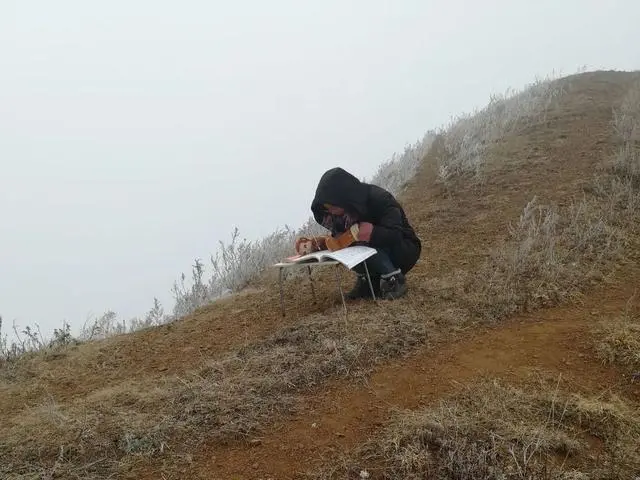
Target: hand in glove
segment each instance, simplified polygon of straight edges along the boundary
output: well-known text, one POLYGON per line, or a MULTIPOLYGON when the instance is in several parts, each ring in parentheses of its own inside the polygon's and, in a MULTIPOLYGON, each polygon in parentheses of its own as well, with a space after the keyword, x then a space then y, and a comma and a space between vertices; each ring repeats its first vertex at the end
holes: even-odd
POLYGON ((322 236, 318 237, 311 237, 301 236, 296 239, 294 248, 298 255, 304 255, 318 251, 327 249, 326 242, 326 237, 322 236))

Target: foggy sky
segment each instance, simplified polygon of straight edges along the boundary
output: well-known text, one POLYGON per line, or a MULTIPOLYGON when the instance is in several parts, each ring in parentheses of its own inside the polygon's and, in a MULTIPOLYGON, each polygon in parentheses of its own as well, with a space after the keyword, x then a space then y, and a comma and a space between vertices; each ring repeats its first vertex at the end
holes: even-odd
POLYGON ((170 311, 172 282, 199 257, 207 260, 220 240, 228 241, 235 225, 248 238, 259 238, 286 224, 297 227, 307 219, 316 182, 324 170, 340 165, 360 177, 372 177, 379 164, 456 115, 484 105, 491 94, 522 86, 555 70, 570 74, 580 67, 629 70, 640 68, 640 2, 634 1, 343 1, 305 2, 299 1, 175 2, 115 0, 108 2, 3 0, 0 6, 0 313, 7 323, 39 323, 46 334, 66 319, 76 329, 90 314, 112 309, 125 318, 144 314, 156 295, 170 311))

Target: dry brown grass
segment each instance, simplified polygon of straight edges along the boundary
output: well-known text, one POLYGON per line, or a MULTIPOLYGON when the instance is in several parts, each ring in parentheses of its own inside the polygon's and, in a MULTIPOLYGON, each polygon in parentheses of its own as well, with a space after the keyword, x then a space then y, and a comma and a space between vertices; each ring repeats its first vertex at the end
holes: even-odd
POLYGON ((374 317, 352 314, 347 321, 339 315, 313 316, 292 327, 283 329, 264 341, 251 345, 215 361, 204 361, 202 368, 188 374, 161 382, 133 382, 98 393, 69 405, 58 405, 52 400, 19 413, 3 436, 0 454, 5 460, 0 467, 0 473, 17 479, 38 478, 57 472, 69 478, 104 478, 127 469, 140 456, 161 456, 165 459, 184 455, 202 442, 215 440, 220 443, 247 438, 259 427, 269 423, 277 413, 291 413, 296 407, 296 392, 314 387, 332 377, 362 378, 378 362, 400 355, 425 342, 428 324, 410 313, 392 315, 381 308, 374 317))
POLYGON ((537 389, 526 390, 503 384, 495 380, 481 379, 465 387, 462 392, 449 399, 441 400, 436 407, 397 412, 378 438, 370 439, 352 456, 308 476, 318 479, 350 478, 399 479, 524 479, 633 478, 640 467, 640 453, 636 448, 640 441, 640 411, 615 396, 601 398, 561 392, 557 384, 541 380, 537 389))
POLYGON ((376 317, 353 316, 349 322, 338 316, 315 316, 277 333, 263 342, 247 347, 220 361, 211 362, 195 375, 184 381, 180 401, 182 407, 184 427, 202 427, 203 422, 213 421, 211 435, 220 442, 245 437, 254 431, 257 425, 266 423, 274 411, 290 410, 295 404, 292 394, 304 389, 312 388, 330 378, 340 377, 361 378, 378 362, 401 355, 426 340, 427 325, 410 316, 393 317, 380 312, 376 317), (209 417, 205 412, 214 404, 226 408, 209 417))

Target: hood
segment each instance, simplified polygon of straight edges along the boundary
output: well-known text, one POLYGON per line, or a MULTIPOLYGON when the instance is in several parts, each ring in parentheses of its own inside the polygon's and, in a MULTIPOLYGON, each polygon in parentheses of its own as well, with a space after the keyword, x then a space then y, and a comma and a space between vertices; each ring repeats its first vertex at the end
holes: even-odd
POLYGON ((318 223, 322 223, 322 218, 325 211, 323 204, 327 203, 338 206, 359 217, 363 217, 366 212, 366 208, 368 193, 367 185, 363 183, 357 178, 340 167, 336 167, 325 172, 320 179, 316 191, 311 207, 314 217, 318 223))

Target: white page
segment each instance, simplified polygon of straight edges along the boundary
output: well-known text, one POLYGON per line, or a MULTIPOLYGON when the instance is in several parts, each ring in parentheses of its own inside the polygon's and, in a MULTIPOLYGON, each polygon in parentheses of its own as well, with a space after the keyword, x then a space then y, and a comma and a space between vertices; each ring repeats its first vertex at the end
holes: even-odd
POLYGON ((308 263, 313 259, 321 262, 327 259, 332 259, 341 263, 350 269, 357 265, 376 253, 376 250, 370 247, 364 246, 352 246, 333 252, 326 250, 310 253, 294 260, 285 260, 284 264, 288 263, 295 264, 302 263, 300 264, 308 263))
POLYGON ((343 264, 350 269, 362 262, 376 253, 376 250, 370 247, 359 245, 345 248, 337 251, 323 254, 323 257, 335 259, 343 264))

